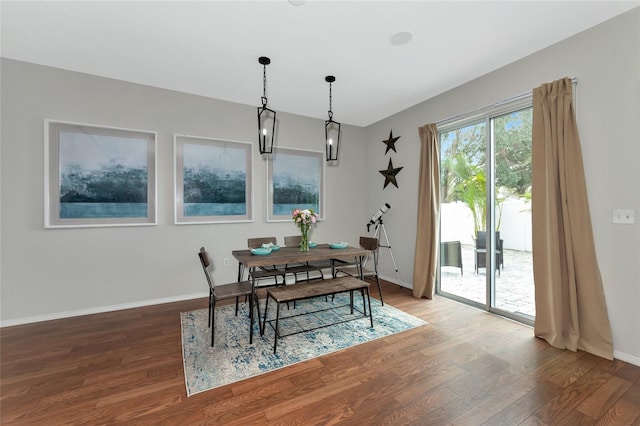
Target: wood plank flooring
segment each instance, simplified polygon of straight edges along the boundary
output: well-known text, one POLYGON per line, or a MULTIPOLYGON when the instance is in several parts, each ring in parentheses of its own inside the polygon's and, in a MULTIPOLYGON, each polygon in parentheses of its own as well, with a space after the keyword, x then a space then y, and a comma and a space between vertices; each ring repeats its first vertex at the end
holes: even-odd
POLYGON ((0 329, 1 360, 0 381, 0 423, 4 425, 114 424, 227 425, 368 425, 372 424, 463 425, 640 425, 640 368, 618 360, 610 361, 582 352, 561 351, 534 337, 531 328, 440 297, 430 300, 414 300, 409 290, 384 282, 384 302, 428 321, 427 325, 187 398, 185 391, 181 349, 179 312, 206 307, 206 299, 194 300, 0 329))

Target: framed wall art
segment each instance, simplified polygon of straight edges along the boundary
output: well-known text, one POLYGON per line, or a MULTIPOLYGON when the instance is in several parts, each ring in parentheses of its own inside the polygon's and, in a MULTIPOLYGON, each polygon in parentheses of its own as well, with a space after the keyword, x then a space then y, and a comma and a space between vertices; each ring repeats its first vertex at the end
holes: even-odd
POLYGON ((285 148, 274 148, 274 152, 267 161, 267 222, 290 221, 293 208, 312 209, 319 214, 320 221, 324 219, 325 162, 323 152, 310 151, 285 148))
POLYGON ((45 120, 45 228, 72 227, 131 226, 152 225, 157 224, 156 173, 156 132, 125 129, 59 121, 45 120))
POLYGON ((175 224, 223 223, 234 222, 249 222, 253 220, 252 167, 252 143, 182 135, 174 135, 175 166, 175 224))

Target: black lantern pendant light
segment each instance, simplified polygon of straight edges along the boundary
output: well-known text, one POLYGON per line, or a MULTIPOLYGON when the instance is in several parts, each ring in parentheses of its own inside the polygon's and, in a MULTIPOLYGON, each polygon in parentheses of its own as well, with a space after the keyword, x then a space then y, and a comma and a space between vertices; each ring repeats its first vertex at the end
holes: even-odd
POLYGON ((258 137, 260 154, 271 154, 273 150, 273 146, 275 134, 276 112, 267 107, 266 86, 266 65, 269 65, 271 61, 268 57, 259 57, 259 63, 263 65, 263 95, 261 99, 262 106, 257 108, 258 122, 258 137))
POLYGON ((334 161, 338 160, 338 156, 340 140, 340 130, 341 124, 333 120, 332 103, 332 83, 336 81, 334 76, 326 76, 325 81, 329 83, 329 108, 328 115, 329 119, 325 121, 325 132, 326 154, 326 161, 334 161))

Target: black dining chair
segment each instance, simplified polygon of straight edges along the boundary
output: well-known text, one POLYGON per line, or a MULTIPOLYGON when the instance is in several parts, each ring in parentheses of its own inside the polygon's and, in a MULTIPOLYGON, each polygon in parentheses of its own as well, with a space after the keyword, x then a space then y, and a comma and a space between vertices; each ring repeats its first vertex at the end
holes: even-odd
POLYGON ((359 242, 360 246, 365 249, 370 251, 370 256, 373 261, 373 268, 366 269, 366 261, 361 267, 359 262, 345 264, 335 267, 334 276, 340 276, 337 274, 342 274, 365 279, 368 277, 374 277, 377 285, 381 304, 384 305, 380 281, 378 271, 379 240, 377 238, 361 236, 359 242))
POLYGON ((214 347, 215 335, 215 327, 216 305, 218 301, 235 298, 235 315, 238 316, 239 298, 242 297, 249 301, 250 331, 250 343, 252 343, 253 331, 253 303, 258 301, 253 296, 253 289, 251 281, 245 281, 216 285, 213 284, 210 259, 204 247, 201 247, 198 254, 209 288, 209 308, 208 326, 211 327, 211 346, 214 347))
MULTIPOLYGON (((295 283, 304 281, 307 282, 316 279, 324 279, 323 269, 332 267, 328 261, 326 262, 305 262, 285 265, 285 272, 288 274, 293 274, 295 283), (309 274, 314 272, 319 275, 312 276, 309 274), (297 278, 300 274, 303 278, 301 279, 297 278)), ((294 236, 284 236, 284 242, 286 247, 300 247, 302 237, 299 235, 294 236)))
MULTIPOLYGON (((249 270, 249 278, 258 282, 262 280, 268 280, 273 279, 276 286, 285 284, 285 278, 286 274, 284 270, 284 265, 272 265, 267 267, 251 268, 249 270), (279 283, 278 278, 282 277, 282 283, 279 283)), ((263 246, 263 244, 269 244, 276 245, 277 241, 276 237, 259 237, 255 238, 249 238, 247 241, 247 245, 249 249, 259 248, 263 246)))

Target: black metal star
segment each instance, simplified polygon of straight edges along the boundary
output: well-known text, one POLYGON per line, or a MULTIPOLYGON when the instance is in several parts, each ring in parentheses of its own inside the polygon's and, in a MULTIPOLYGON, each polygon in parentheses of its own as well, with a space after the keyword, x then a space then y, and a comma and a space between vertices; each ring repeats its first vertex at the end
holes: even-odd
POLYGON ((397 153, 395 146, 395 142, 400 138, 400 136, 396 137, 393 137, 392 131, 391 129, 389 137, 387 140, 383 140, 383 143, 387 145, 385 153, 385 156, 389 149, 393 149, 393 151, 397 153))
POLYGON ((388 168, 385 170, 381 170, 379 171, 385 178, 383 189, 385 189, 389 183, 394 184, 398 189, 397 179, 396 181, 396 176, 404 167, 394 168, 391 159, 389 161, 388 168))

